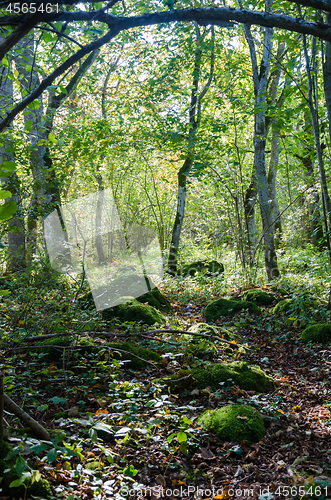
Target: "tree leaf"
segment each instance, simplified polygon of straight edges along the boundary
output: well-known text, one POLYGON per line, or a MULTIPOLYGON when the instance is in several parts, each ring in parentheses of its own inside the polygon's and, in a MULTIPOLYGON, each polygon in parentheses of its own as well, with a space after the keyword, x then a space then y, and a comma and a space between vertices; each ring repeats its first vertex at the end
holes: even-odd
POLYGON ((26 466, 26 463, 23 457, 19 456, 18 455, 15 466, 18 473, 19 474, 21 475, 24 471, 26 466))
POLYGON ((6 220, 10 219, 17 209, 17 206, 16 201, 12 200, 8 202, 7 202, 0 206, 0 220, 6 220))
POLYGON ((3 161, 1 167, 6 170, 10 171, 14 171, 16 167, 15 162, 11 161, 5 161, 7 160, 3 161))
POLYGON ((47 461, 50 463, 54 462, 56 460, 57 454, 57 450, 54 448, 53 448, 49 450, 47 454, 47 461))
POLYGON ((0 190, 0 199, 3 199, 8 198, 12 196, 12 193, 10 191, 4 190, 0 190))
POLYGON ((185 443, 187 440, 187 436, 185 432, 181 431, 177 433, 177 439, 179 443, 185 443))

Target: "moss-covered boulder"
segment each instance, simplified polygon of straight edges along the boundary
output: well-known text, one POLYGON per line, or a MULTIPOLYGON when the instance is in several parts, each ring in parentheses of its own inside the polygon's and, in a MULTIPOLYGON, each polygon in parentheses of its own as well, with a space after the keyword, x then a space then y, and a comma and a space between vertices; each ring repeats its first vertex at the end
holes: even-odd
POLYGON ((275 389, 275 384, 272 378, 266 374, 259 366, 250 365, 246 362, 236 361, 227 364, 219 363, 214 363, 205 368, 198 368, 192 371, 193 378, 197 381, 196 387, 200 388, 204 388, 209 386, 216 390, 222 387, 221 383, 228 383, 228 385, 238 385, 241 389, 248 390, 253 390, 259 392, 263 392, 270 391, 275 389))
POLYGON ((271 304, 275 299, 275 296, 272 294, 260 289, 251 289, 244 292, 241 297, 241 300, 253 302, 261 306, 267 306, 271 304))
POLYGON ((326 343, 331 341, 331 324, 322 323, 319 323, 308 326, 305 330, 302 331, 301 335, 301 339, 306 342, 310 341, 315 342, 326 343))
MULTIPOLYGON (((153 282, 149 278, 150 291, 146 293, 146 282, 144 278, 137 275, 132 275, 124 277, 118 278, 112 282, 109 286, 102 286, 93 291, 96 297, 100 297, 99 301, 104 300, 112 303, 125 293, 128 296, 136 298, 140 303, 147 303, 152 306, 161 311, 171 311, 171 305, 167 298, 163 295, 153 282)), ((77 299, 77 301, 82 309, 89 309, 95 307, 94 299, 91 290, 77 299)))
POLYGON ((157 353, 150 349, 141 347, 139 345, 127 342, 113 342, 105 344, 107 345, 105 346, 111 348, 111 355, 116 359, 123 361, 131 361, 128 364, 127 362, 128 368, 137 369, 142 369, 149 365, 148 361, 154 363, 159 363, 162 361, 162 357, 157 353))
POLYGON ((210 430, 217 434, 221 441, 234 441, 240 443, 244 441, 249 444, 259 442, 265 435, 265 429, 262 417, 258 410, 248 405, 236 404, 223 407, 217 410, 204 412, 197 420, 197 423, 201 425, 208 430, 210 430))
POLYGON ((153 307, 139 302, 139 301, 132 297, 122 297, 123 302, 117 306, 107 309, 103 310, 101 313, 103 318, 108 321, 116 317, 123 321, 134 322, 141 322, 148 325, 152 325, 155 323, 163 324, 166 320, 162 313, 153 307))
POLYGON ((183 277, 189 276, 193 276, 197 273, 203 273, 207 276, 216 276, 224 273, 224 268, 223 264, 216 261, 217 260, 209 261, 205 260, 203 261, 197 261, 183 266, 181 273, 183 277))
POLYGON ((279 302, 278 303, 273 309, 273 313, 276 315, 281 315, 286 313, 293 308, 294 304, 294 303, 293 299, 287 298, 289 299, 284 299, 279 302))
POLYGON ((144 294, 138 297, 137 298, 138 301, 142 303, 148 303, 148 305, 152 306, 160 311, 168 312, 171 311, 171 305, 169 301, 160 291, 157 287, 156 287, 151 290, 151 291, 144 294))
POLYGON ((259 308, 255 303, 251 302, 220 298, 220 299, 210 302, 207 306, 204 312, 205 317, 208 322, 217 319, 222 316, 229 316, 234 314, 244 309, 248 309, 252 313, 256 314, 260 314, 261 312, 259 308))
POLYGON ((36 343, 37 346, 43 346, 45 347, 38 348, 37 352, 41 352, 46 354, 48 359, 51 361, 57 361, 61 359, 63 355, 64 350, 72 344, 72 338, 68 335, 66 336, 58 336, 42 341, 36 343))
POLYGON ((253 390, 257 392, 265 392, 275 390, 275 384, 272 378, 265 373, 259 366, 246 364, 246 362, 236 361, 227 364, 223 363, 212 363, 205 367, 193 369, 193 370, 180 371, 178 375, 173 375, 162 380, 166 384, 172 388, 181 390, 193 387, 201 389, 209 387, 216 391, 220 389, 226 385, 231 386, 236 385, 245 390, 253 390))
POLYGON ((202 334, 213 335, 218 335, 219 333, 218 329, 214 326, 206 323, 197 323, 193 325, 187 330, 190 332, 202 334))

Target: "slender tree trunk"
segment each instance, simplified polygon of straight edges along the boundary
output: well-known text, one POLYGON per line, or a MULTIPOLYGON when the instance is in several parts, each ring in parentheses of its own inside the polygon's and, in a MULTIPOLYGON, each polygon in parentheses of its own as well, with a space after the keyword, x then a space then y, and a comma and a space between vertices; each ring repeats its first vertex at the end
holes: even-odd
MULTIPOLYGON (((40 96, 38 103, 33 109, 29 108, 24 114, 25 127, 29 132, 28 136, 30 144, 30 162, 33 179, 33 191, 31 197, 30 205, 27 217, 26 254, 26 258, 27 266, 30 267, 33 257, 36 254, 38 218, 44 212, 43 208, 45 203, 45 190, 46 180, 44 170, 44 158, 47 146, 39 144, 42 139, 46 140, 45 133, 45 125, 43 122, 43 101, 40 96)), ((17 58, 15 62, 17 71, 19 72, 22 98, 40 85, 40 80, 38 74, 34 68, 34 60, 35 46, 33 34, 29 34, 20 41, 20 47, 22 52, 17 58)))
MULTIPOLYGON (((6 268, 9 273, 23 270, 26 266, 25 259, 25 236, 24 215, 22 203, 22 197, 20 191, 20 182, 16 170, 11 175, 2 179, 2 183, 4 188, 12 193, 12 197, 5 200, 7 201, 14 200, 17 205, 17 210, 13 217, 8 222, 8 256, 6 268)), ((4 65, 1 69, 0 82, 0 112, 3 118, 9 109, 13 104, 13 81, 8 77, 12 62, 8 56, 9 66, 7 69, 4 65)), ((15 161, 15 157, 10 138, 10 129, 3 134, 2 143, 0 147, 0 159, 1 163, 5 161, 15 161)), ((5 38, 7 34, 3 30, 0 34, 0 39, 5 38)))
MULTIPOLYGON (((318 111, 316 105, 318 101, 314 96, 313 91, 313 84, 306 40, 306 36, 304 34, 302 38, 307 73, 308 85, 308 103, 311 116, 313 132, 314 134, 315 146, 319 170, 320 176, 321 188, 324 201, 329 228, 331 228, 331 205, 327 183, 324 163, 320 139, 318 111)), ((328 78, 327 71, 325 76, 328 78)), ((327 62, 328 66, 331 63, 327 62)), ((328 233, 328 228, 325 229, 328 233)))
POLYGON ((254 257, 256 241, 256 233, 255 212, 255 208, 257 196, 256 176, 255 169, 255 165, 253 165, 250 183, 245 193, 244 200, 244 213, 246 228, 245 256, 245 261, 248 262, 249 266, 252 267, 254 263, 254 257))
POLYGON ((272 130, 271 145, 271 149, 269 165, 268 176, 268 188, 270 200, 271 216, 273 221, 275 237, 275 247, 277 248, 281 240, 282 230, 278 200, 276 189, 276 182, 277 170, 279 161, 279 157, 280 131, 274 128, 272 130))
POLYGON ((168 274, 175 276, 177 273, 177 268, 178 252, 181 232, 183 224, 185 212, 185 207, 187 192, 186 190, 187 178, 192 168, 194 159, 194 146, 197 130, 199 127, 201 119, 201 114, 202 100, 208 91, 212 81, 214 70, 214 29, 212 25, 211 32, 212 42, 210 70, 208 80, 200 94, 198 94, 201 67, 202 51, 201 43, 206 33, 201 34, 196 24, 196 35, 197 47, 195 51, 193 77, 189 115, 188 152, 183 165, 178 173, 178 183, 177 202, 176 215, 172 233, 168 262, 168 274))
MULTIPOLYGON (((275 248, 273 218, 269 199, 268 182, 266 170, 266 165, 265 150, 267 133, 266 114, 266 108, 267 104, 266 97, 272 47, 272 42, 273 30, 270 28, 264 28, 264 38, 263 53, 260 68, 258 68, 255 44, 249 26, 244 25, 244 29, 247 42, 249 46, 252 65, 252 72, 255 96, 254 135, 254 157, 256 178, 263 230, 265 266, 269 281, 279 276, 279 273, 275 248)), ((270 2, 266 0, 266 10, 270 7, 270 2)))
POLYGON ((308 241, 318 248, 321 247, 321 242, 323 239, 323 234, 322 217, 320 207, 319 192, 315 185, 314 166, 313 160, 311 156, 309 149, 304 157, 296 153, 295 156, 300 159, 305 169, 306 186, 310 188, 303 202, 303 206, 308 207, 308 220, 309 228, 306 228, 308 235, 308 241))
POLYGON ((98 258, 98 264, 102 264, 106 261, 103 249, 102 234, 102 211, 104 199, 104 186, 102 177, 100 173, 95 176, 98 183, 98 197, 96 209, 95 232, 96 230, 95 240, 95 244, 97 252, 98 258))
POLYGON ((185 206, 187 194, 186 188, 187 178, 188 173, 191 171, 193 164, 193 156, 189 155, 184 162, 182 167, 178 173, 178 181, 177 204, 176 215, 172 233, 172 238, 170 248, 169 258, 168 263, 168 271, 172 276, 176 275, 177 271, 177 265, 178 251, 180 239, 181 232, 185 213, 185 206))

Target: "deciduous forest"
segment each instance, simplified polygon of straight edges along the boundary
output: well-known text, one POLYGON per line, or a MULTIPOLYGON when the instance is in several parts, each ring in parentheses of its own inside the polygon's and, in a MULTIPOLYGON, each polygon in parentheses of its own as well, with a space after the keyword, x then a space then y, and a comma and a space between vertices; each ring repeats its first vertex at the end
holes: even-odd
POLYGON ((0 0, 0 355, 0 500, 39 499, 86 500, 158 498, 228 500, 331 499, 331 350, 331 200, 331 3, 327 0, 221 0, 18 1, 0 0))

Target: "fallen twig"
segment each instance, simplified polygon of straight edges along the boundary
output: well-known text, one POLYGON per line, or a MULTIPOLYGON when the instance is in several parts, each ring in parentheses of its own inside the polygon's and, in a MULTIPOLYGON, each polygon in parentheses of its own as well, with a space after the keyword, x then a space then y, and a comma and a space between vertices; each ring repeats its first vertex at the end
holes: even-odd
POLYGON ((31 417, 22 409, 8 396, 5 393, 3 396, 5 408, 10 412, 16 415, 20 419, 29 427, 32 429, 36 436, 42 440, 51 441, 51 438, 47 430, 43 427, 35 420, 31 417))

